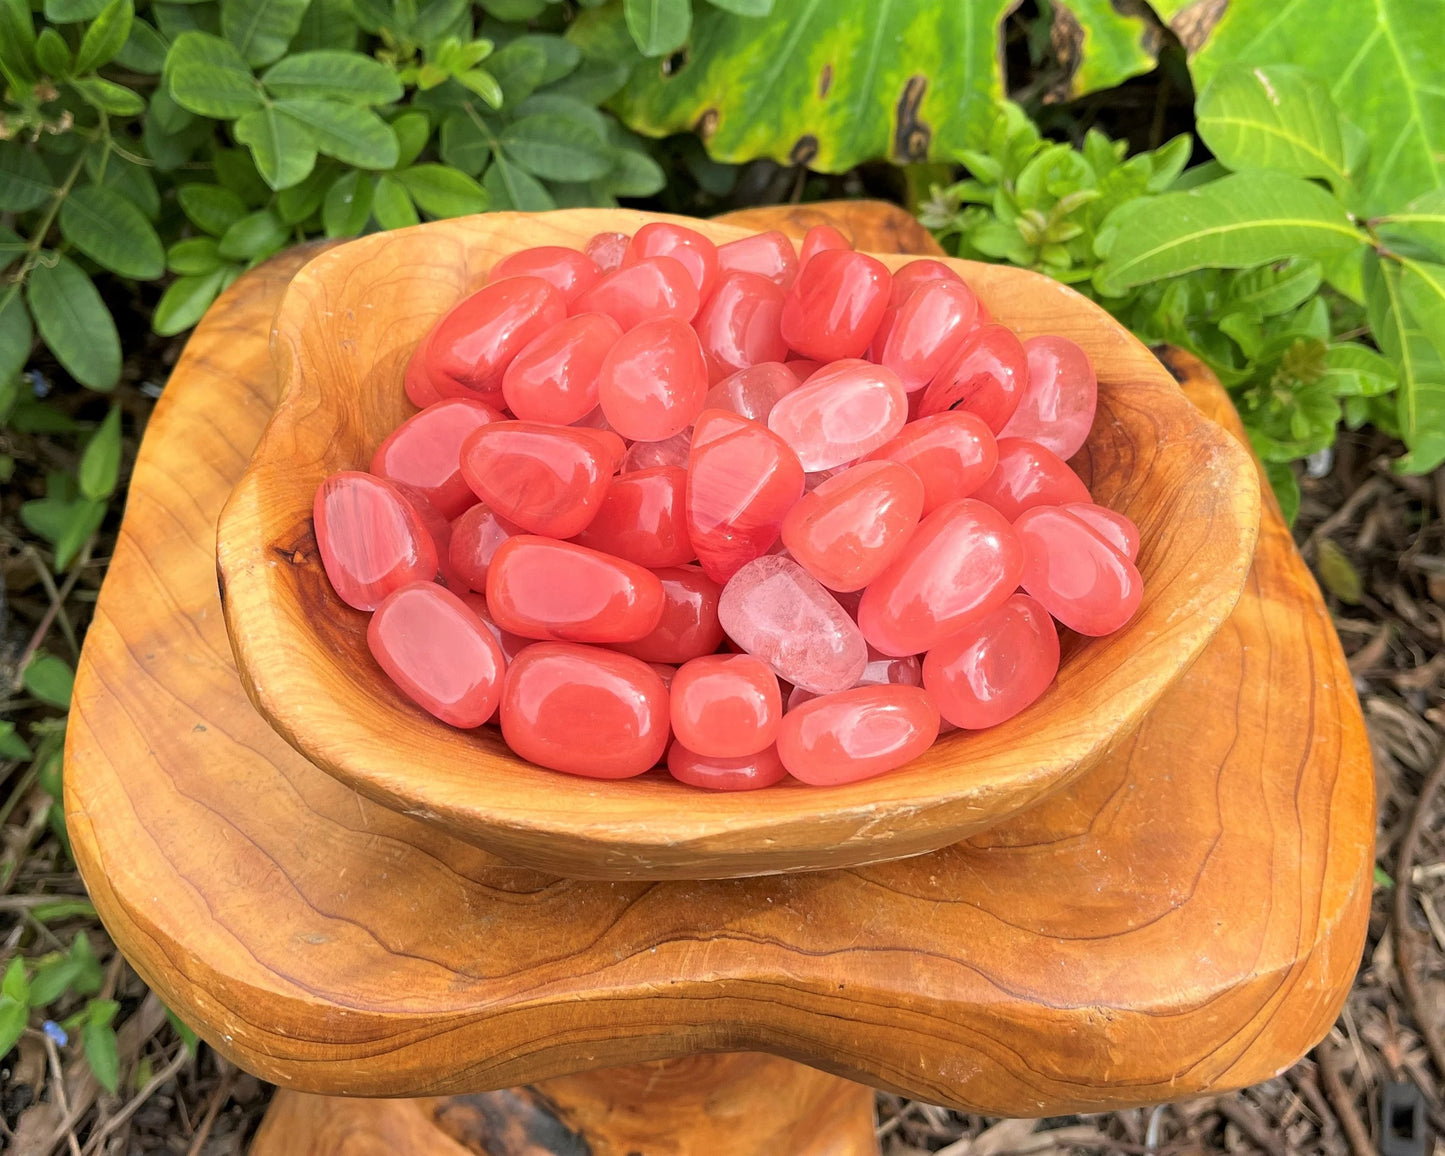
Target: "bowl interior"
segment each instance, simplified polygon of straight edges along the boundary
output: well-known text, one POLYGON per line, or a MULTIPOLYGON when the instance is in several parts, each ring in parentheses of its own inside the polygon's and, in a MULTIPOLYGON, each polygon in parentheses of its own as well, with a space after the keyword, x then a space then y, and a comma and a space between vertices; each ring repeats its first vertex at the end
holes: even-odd
MULTIPOLYGON (((827 788, 785 784, 739 795, 697 791, 655 771, 631 780, 600 782, 537 768, 512 754, 494 730, 452 730, 402 698, 371 659, 365 644, 366 615, 342 605, 329 588, 317 554, 310 516, 316 486, 335 470, 365 468, 378 442, 415 410, 402 394, 402 371, 417 341, 446 309, 481 284, 494 261, 511 251, 543 243, 579 246, 599 230, 632 231, 656 216, 622 210, 570 210, 546 214, 496 213, 367 237, 324 253, 295 277, 276 320, 272 344, 283 398, 218 526, 218 560, 228 627, 244 683, 259 710, 307 758, 368 795, 409 814, 430 818, 518 863, 582 878, 726 877, 855 865, 934 850, 1026 807, 1096 763, 1195 658, 1235 605, 1250 565, 1259 517, 1258 481, 1251 460, 1236 440, 1197 413, 1150 352, 1095 304, 1049 278, 1011 268, 951 261, 996 316, 1024 335, 1061 333, 1087 350, 1099 376, 1099 409, 1089 441, 1072 462, 1100 503, 1129 515, 1140 527, 1144 599, 1135 620, 1111 637, 1067 637, 1056 685, 1024 713, 989 731, 947 735, 909 766, 871 781, 827 788)), ((743 229, 687 220, 720 242, 744 234, 743 229)), ((878 255, 894 269, 912 257, 878 255)))

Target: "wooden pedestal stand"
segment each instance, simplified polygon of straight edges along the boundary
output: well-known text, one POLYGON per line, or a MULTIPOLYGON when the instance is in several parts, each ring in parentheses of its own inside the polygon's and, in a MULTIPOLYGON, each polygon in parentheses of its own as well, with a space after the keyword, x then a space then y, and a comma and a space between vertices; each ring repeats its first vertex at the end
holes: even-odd
MULTIPOLYGON (((776 1156, 873 1153, 868 1084, 989 1114, 1030 1117, 1171 1099, 1258 1082, 1287 1066, 1327 1031, 1359 962, 1371 886, 1374 798, 1369 751, 1347 668, 1316 587, 1270 503, 1250 580, 1232 620, 1133 736, 1083 780, 1002 826, 931 855, 851 870, 698 883, 575 882, 520 868, 361 798, 301 759, 252 709, 235 675, 214 575, 214 521, 276 401, 266 342, 270 316, 305 253, 287 254, 241 280, 207 314, 158 404, 135 470, 125 521, 78 671, 67 751, 66 801, 75 854, 103 921, 142 976, 224 1056, 283 1089, 251 1151, 259 1156, 356 1153, 776 1156)), ((795 231, 828 212, 865 248, 931 251, 927 235, 896 209, 857 206, 743 213, 740 222, 795 231)), ((1225 395, 1196 361, 1173 358, 1191 398, 1217 420, 1234 425, 1225 395)))

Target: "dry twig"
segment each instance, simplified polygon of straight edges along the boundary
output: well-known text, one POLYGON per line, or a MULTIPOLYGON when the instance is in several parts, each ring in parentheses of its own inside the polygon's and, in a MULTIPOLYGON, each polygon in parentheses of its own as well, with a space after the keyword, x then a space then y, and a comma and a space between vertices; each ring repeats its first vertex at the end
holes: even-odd
POLYGON ((1445 1043, 1439 1029, 1427 1011, 1418 975, 1419 939, 1409 920, 1412 872, 1422 829, 1436 792, 1445 778, 1445 749, 1441 750, 1435 766, 1422 787, 1410 822, 1399 848, 1393 917, 1396 962, 1407 1010, 1412 1018, 1440 1077, 1445 1080, 1445 1043))

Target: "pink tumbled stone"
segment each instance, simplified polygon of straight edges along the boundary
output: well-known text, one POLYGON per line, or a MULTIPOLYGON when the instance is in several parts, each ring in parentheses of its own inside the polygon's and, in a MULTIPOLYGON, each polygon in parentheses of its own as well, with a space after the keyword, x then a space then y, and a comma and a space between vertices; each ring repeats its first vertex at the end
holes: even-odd
POLYGON ((674 741, 667 752, 667 767, 673 778, 690 786, 711 790, 728 791, 752 790, 773 785, 782 780, 787 773, 779 758, 775 746, 770 746, 755 754, 734 758, 708 757, 689 750, 680 743, 674 741))
POLYGON ((840 360, 814 374, 804 385, 780 399, 768 416, 768 426, 793 449, 806 472, 825 470, 858 459, 896 437, 908 419, 908 401, 902 384, 894 372, 859 359, 840 360))
POLYGON ((784 766, 795 777, 814 786, 838 785, 870 778, 902 766, 927 750, 938 736, 940 715, 929 694, 920 687, 891 685, 859 687, 815 699, 787 713, 779 730, 776 747, 784 766))
POLYGON ((690 427, 671 437, 657 442, 637 441, 630 446, 622 460, 620 473, 625 474, 666 466, 687 467, 692 439, 692 428, 690 427))
POLYGON ((799 381, 789 368, 780 362, 761 362, 732 374, 713 386, 705 398, 704 409, 722 409, 765 424, 772 409, 782 397, 798 388, 799 381))
POLYGON ((1040 444, 1062 459, 1069 459, 1083 446, 1091 429, 1097 404, 1097 382, 1095 372, 1087 355, 1076 343, 1060 336, 1044 335, 1023 342, 1028 364, 1028 383, 1013 414, 1000 432, 1000 437, 1024 438, 1040 444))
POLYGON ((1070 503, 1059 507, 1066 513, 1087 525, 1126 558, 1132 562, 1136 559, 1140 542, 1139 530, 1131 519, 1110 509, 1090 503, 1070 503))
POLYGON ((783 555, 765 555, 743 565, 726 583, 719 604, 719 617, 725 631, 743 650, 766 663, 780 678, 823 695, 855 685, 868 662, 867 646, 856 624, 830 594, 796 562, 783 555))

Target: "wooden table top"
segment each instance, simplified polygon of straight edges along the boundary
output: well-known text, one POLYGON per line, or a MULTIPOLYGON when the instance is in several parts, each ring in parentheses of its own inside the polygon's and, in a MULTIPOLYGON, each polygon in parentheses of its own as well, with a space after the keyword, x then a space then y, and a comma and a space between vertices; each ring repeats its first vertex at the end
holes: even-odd
MULTIPOLYGON (((244 1068, 284 1087, 358 1095, 420 1095, 500 1087, 593 1068, 709 1051, 765 1050, 917 1098, 999 1115, 1034 1116, 1162 1100, 1258 1082, 1291 1063, 1328 1029, 1355 973, 1365 932, 1373 867, 1374 793, 1369 751, 1349 674, 1320 595, 1275 509, 1267 508, 1254 569, 1236 612, 1196 664, 1103 766, 1019 818, 933 855, 849 870, 709 882, 574 882, 518 867, 362 798, 303 760, 254 712, 239 683, 217 600, 214 521, 276 402, 266 337, 280 294, 308 254, 293 251, 241 279, 206 315, 157 406, 136 466, 123 527, 78 669, 65 766, 67 817, 78 863, 104 922, 137 970, 209 1043, 244 1068)), ((925 249, 926 235, 895 209, 853 207, 838 220, 865 246, 925 249)), ((1220 421, 1233 417, 1222 391, 1194 366, 1189 396, 1220 421)), ((744 223, 790 228, 829 209, 754 211, 744 223)))

